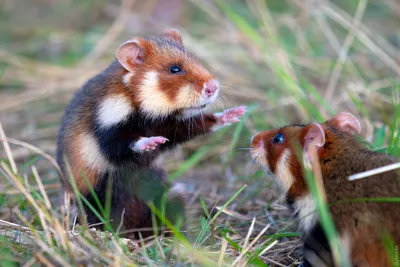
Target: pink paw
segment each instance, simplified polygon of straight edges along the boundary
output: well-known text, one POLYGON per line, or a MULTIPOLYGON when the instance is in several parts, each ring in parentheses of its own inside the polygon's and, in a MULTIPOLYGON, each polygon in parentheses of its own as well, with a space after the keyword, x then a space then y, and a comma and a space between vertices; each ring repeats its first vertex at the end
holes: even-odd
POLYGON ((136 142, 134 146, 134 150, 139 151, 148 151, 155 150, 160 144, 164 144, 165 142, 170 141, 166 138, 161 136, 158 136, 154 137, 143 137, 136 142))
POLYGON ((240 117, 243 116, 246 110, 246 107, 244 106, 239 106, 241 107, 237 107, 230 109, 223 111, 225 112, 215 114, 215 115, 217 119, 217 125, 219 126, 223 126, 228 125, 232 123, 236 123, 240 121, 240 117))

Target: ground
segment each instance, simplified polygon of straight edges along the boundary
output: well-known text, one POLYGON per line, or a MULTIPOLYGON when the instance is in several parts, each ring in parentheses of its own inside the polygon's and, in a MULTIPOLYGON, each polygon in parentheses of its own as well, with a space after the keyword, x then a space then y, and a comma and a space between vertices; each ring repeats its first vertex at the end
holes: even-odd
POLYGON ((385 150, 399 131, 393 124, 398 115, 400 62, 399 38, 400 6, 395 0, 361 1, 304 1, 300 0, 272 1, 184 1, 180 0, 156 1, 99 1, 3 0, 0 9, 0 138, 5 146, 0 145, 1 227, 4 231, 3 259, 25 262, 86 263, 90 262, 106 264, 118 262, 123 265, 133 262, 154 265, 164 261, 200 264, 216 263, 244 265, 249 261, 252 265, 297 266, 301 261, 300 245, 295 221, 285 207, 282 194, 274 180, 252 163, 248 151, 250 137, 258 131, 291 123, 322 121, 337 112, 348 111, 357 116, 362 124, 362 136, 373 148, 385 150), (45 204, 35 208, 35 202, 46 203, 42 189, 46 191, 53 206, 60 191, 59 177, 52 161, 56 147, 56 137, 63 111, 74 92, 88 79, 106 67, 114 57, 117 46, 131 37, 157 33, 167 27, 176 27, 181 31, 186 47, 197 54, 201 61, 217 74, 222 86, 221 99, 209 109, 215 111, 246 104, 250 110, 241 122, 215 134, 196 139, 160 158, 159 163, 167 167, 171 181, 183 182, 191 197, 187 208, 195 240, 190 239, 190 247, 182 239, 170 250, 165 239, 146 245, 146 249, 137 249, 138 242, 131 245, 128 253, 117 246, 112 248, 102 233, 88 238, 82 233, 70 233, 69 242, 62 239, 55 217, 38 210, 46 210, 45 204), (53 242, 46 232, 25 240, 20 236, 25 231, 20 225, 43 230, 43 224, 56 236, 53 242), (191 248, 206 255, 203 262, 191 248), (11 158, 15 160, 18 175, 14 174, 11 158), (38 193, 26 192, 29 183, 38 193), (10 246, 9 237, 17 241, 10 246))

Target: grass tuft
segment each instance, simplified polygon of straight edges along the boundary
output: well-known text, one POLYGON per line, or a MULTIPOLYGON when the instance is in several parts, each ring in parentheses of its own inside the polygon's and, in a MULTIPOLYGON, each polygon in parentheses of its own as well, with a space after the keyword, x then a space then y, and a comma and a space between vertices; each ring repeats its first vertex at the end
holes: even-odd
MULTIPOLYGON (((320 122, 340 111, 351 112, 362 120, 362 139, 374 150, 400 157, 399 54, 400 35, 394 30, 399 27, 400 6, 392 0, 360 1, 337 0, 331 1, 292 0, 250 1, 168 1, 167 7, 162 0, 146 1, 31 1, 5 1, 0 10, 0 230, 0 259, 3 266, 76 265, 148 266, 170 265, 207 266, 298 266, 302 261, 297 223, 285 206, 282 194, 273 179, 252 165, 248 154, 249 140, 256 132, 292 123, 320 122), (160 31, 167 26, 178 27, 182 34, 185 46, 192 51, 217 74, 222 86, 221 102, 210 108, 213 112, 243 104, 250 107, 242 122, 209 136, 196 139, 161 157, 160 162, 168 171, 170 181, 182 182, 190 193, 187 203, 188 226, 173 225, 164 218, 165 210, 153 208, 153 220, 162 220, 157 232, 164 230, 172 235, 139 240, 123 239, 116 234, 125 230, 112 228, 109 215, 112 208, 107 200, 103 206, 88 183, 96 205, 90 207, 108 231, 97 231, 98 225, 87 226, 82 215, 80 226, 74 223, 74 214, 60 212, 58 198, 60 194, 60 170, 53 156, 56 146, 56 137, 63 112, 73 93, 90 78, 104 69, 115 56, 115 51, 119 44, 134 36, 141 36, 160 31)), ((310 176, 308 180, 318 204, 317 211, 329 236, 334 239, 334 229, 324 200, 314 182, 316 177, 310 176)), ((80 215, 87 201, 74 187, 80 215)), ((356 201, 399 202, 398 198, 344 200, 356 201)), ((394 253, 394 248, 388 236, 387 250, 394 253)))

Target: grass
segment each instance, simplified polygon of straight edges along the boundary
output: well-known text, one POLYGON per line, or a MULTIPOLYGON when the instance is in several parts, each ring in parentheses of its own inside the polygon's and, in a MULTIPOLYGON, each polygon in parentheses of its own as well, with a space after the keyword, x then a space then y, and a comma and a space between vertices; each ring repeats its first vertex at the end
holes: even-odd
MULTIPOLYGON (((362 137, 372 149, 400 157, 400 114, 398 76, 400 72, 399 35, 393 29, 400 27, 400 5, 394 0, 358 1, 333 0, 329 1, 274 0, 268 1, 170 1, 169 8, 161 5, 161 1, 61 1, 49 3, 18 1, 9 1, 0 8, 0 138, 3 145, 0 151, 0 189, 0 258, 4 266, 52 264, 65 265, 87 264, 125 266, 168 264, 226 266, 298 266, 301 261, 300 243, 295 221, 287 210, 277 185, 261 171, 256 171, 246 156, 251 136, 258 131, 291 123, 322 121, 337 112, 348 111, 360 118, 363 126, 362 137), (213 111, 244 104, 252 107, 242 122, 210 136, 194 140, 160 159, 168 170, 170 180, 183 182, 192 195, 188 205, 189 227, 185 231, 164 221, 174 236, 137 241, 120 238, 114 233, 98 231, 90 227, 80 226, 64 231, 65 218, 58 212, 56 199, 60 186, 57 168, 54 163, 55 139, 63 111, 71 96, 88 78, 102 70, 113 59, 116 47, 131 36, 149 34, 162 30, 166 25, 180 28, 186 47, 198 54, 202 61, 217 73, 222 85, 222 100, 214 106, 213 111)), ((326 208, 320 198, 318 211, 326 220, 327 231, 333 230, 326 208)), ((106 224, 109 207, 103 207, 99 215, 106 224)), ((398 199, 361 200, 356 201, 398 201, 398 199)), ((395 250, 388 240, 388 252, 395 250)), ((164 212, 154 209, 154 217, 164 212)))

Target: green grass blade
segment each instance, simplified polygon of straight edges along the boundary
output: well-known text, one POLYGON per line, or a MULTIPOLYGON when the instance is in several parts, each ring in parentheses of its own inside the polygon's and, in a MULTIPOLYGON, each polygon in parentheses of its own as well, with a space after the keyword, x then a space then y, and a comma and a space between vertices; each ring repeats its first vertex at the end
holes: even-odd
POLYGON ((81 172, 81 175, 85 181, 86 185, 87 185, 90 192, 90 193, 94 199, 96 203, 96 204, 100 210, 104 217, 105 211, 92 185, 87 178, 87 177, 84 172, 81 172))
POLYGON ((206 203, 205 202, 203 198, 201 196, 200 201, 200 203, 202 207, 202 208, 205 213, 208 219, 210 216, 210 214, 208 210, 207 209, 206 203))
POLYGON ((378 129, 374 135, 373 141, 372 144, 372 148, 375 149, 382 148, 384 144, 385 140, 385 125, 384 125, 378 129))
POLYGON ((398 106, 397 104, 395 111, 392 124, 391 126, 391 130, 388 148, 388 152, 389 154, 393 154, 398 149, 400 136, 400 124, 399 120, 400 116, 400 103, 398 106), (395 132, 398 131, 398 133, 396 137, 395 132))
POLYGON ((311 170, 304 168, 307 183, 308 187, 312 194, 316 202, 317 210, 320 220, 323 229, 329 241, 331 248, 333 252, 336 250, 340 266, 346 267, 344 266, 350 267, 350 263, 346 261, 345 252, 343 252, 343 248, 340 243, 338 237, 337 231, 332 219, 327 205, 323 199, 323 197, 319 191, 316 184, 315 179, 311 170))
POLYGON ((210 150, 210 146, 206 146, 202 148, 201 148, 195 152, 192 156, 181 165, 178 170, 174 172, 169 175, 169 179, 170 181, 174 181, 182 175, 187 171, 189 170, 204 158, 209 151, 210 150))
POLYGON ((205 266, 215 266, 215 264, 211 260, 201 256, 191 245, 189 241, 178 231, 176 227, 174 227, 170 221, 163 216, 161 212, 153 203, 149 203, 150 208, 157 216, 162 222, 164 224, 172 231, 176 239, 193 254, 193 256, 205 266))
POLYGON ((203 233, 206 229, 206 228, 210 227, 210 226, 222 212, 241 192, 247 187, 247 185, 243 185, 238 191, 236 191, 234 195, 226 202, 225 203, 213 217, 211 220, 209 220, 206 226, 202 228, 200 232, 198 237, 197 237, 195 242, 194 244, 195 248, 197 243, 198 245, 199 241, 199 238, 201 238, 203 234, 203 233))
MULTIPOLYGON (((335 111, 332 108, 325 100, 317 91, 314 87, 307 82, 304 78, 301 78, 300 80, 302 87, 316 99, 328 112, 331 116, 335 115, 335 111)), ((317 118, 318 120, 322 120, 324 119, 321 114, 321 113, 318 112, 318 116, 317 118)))

